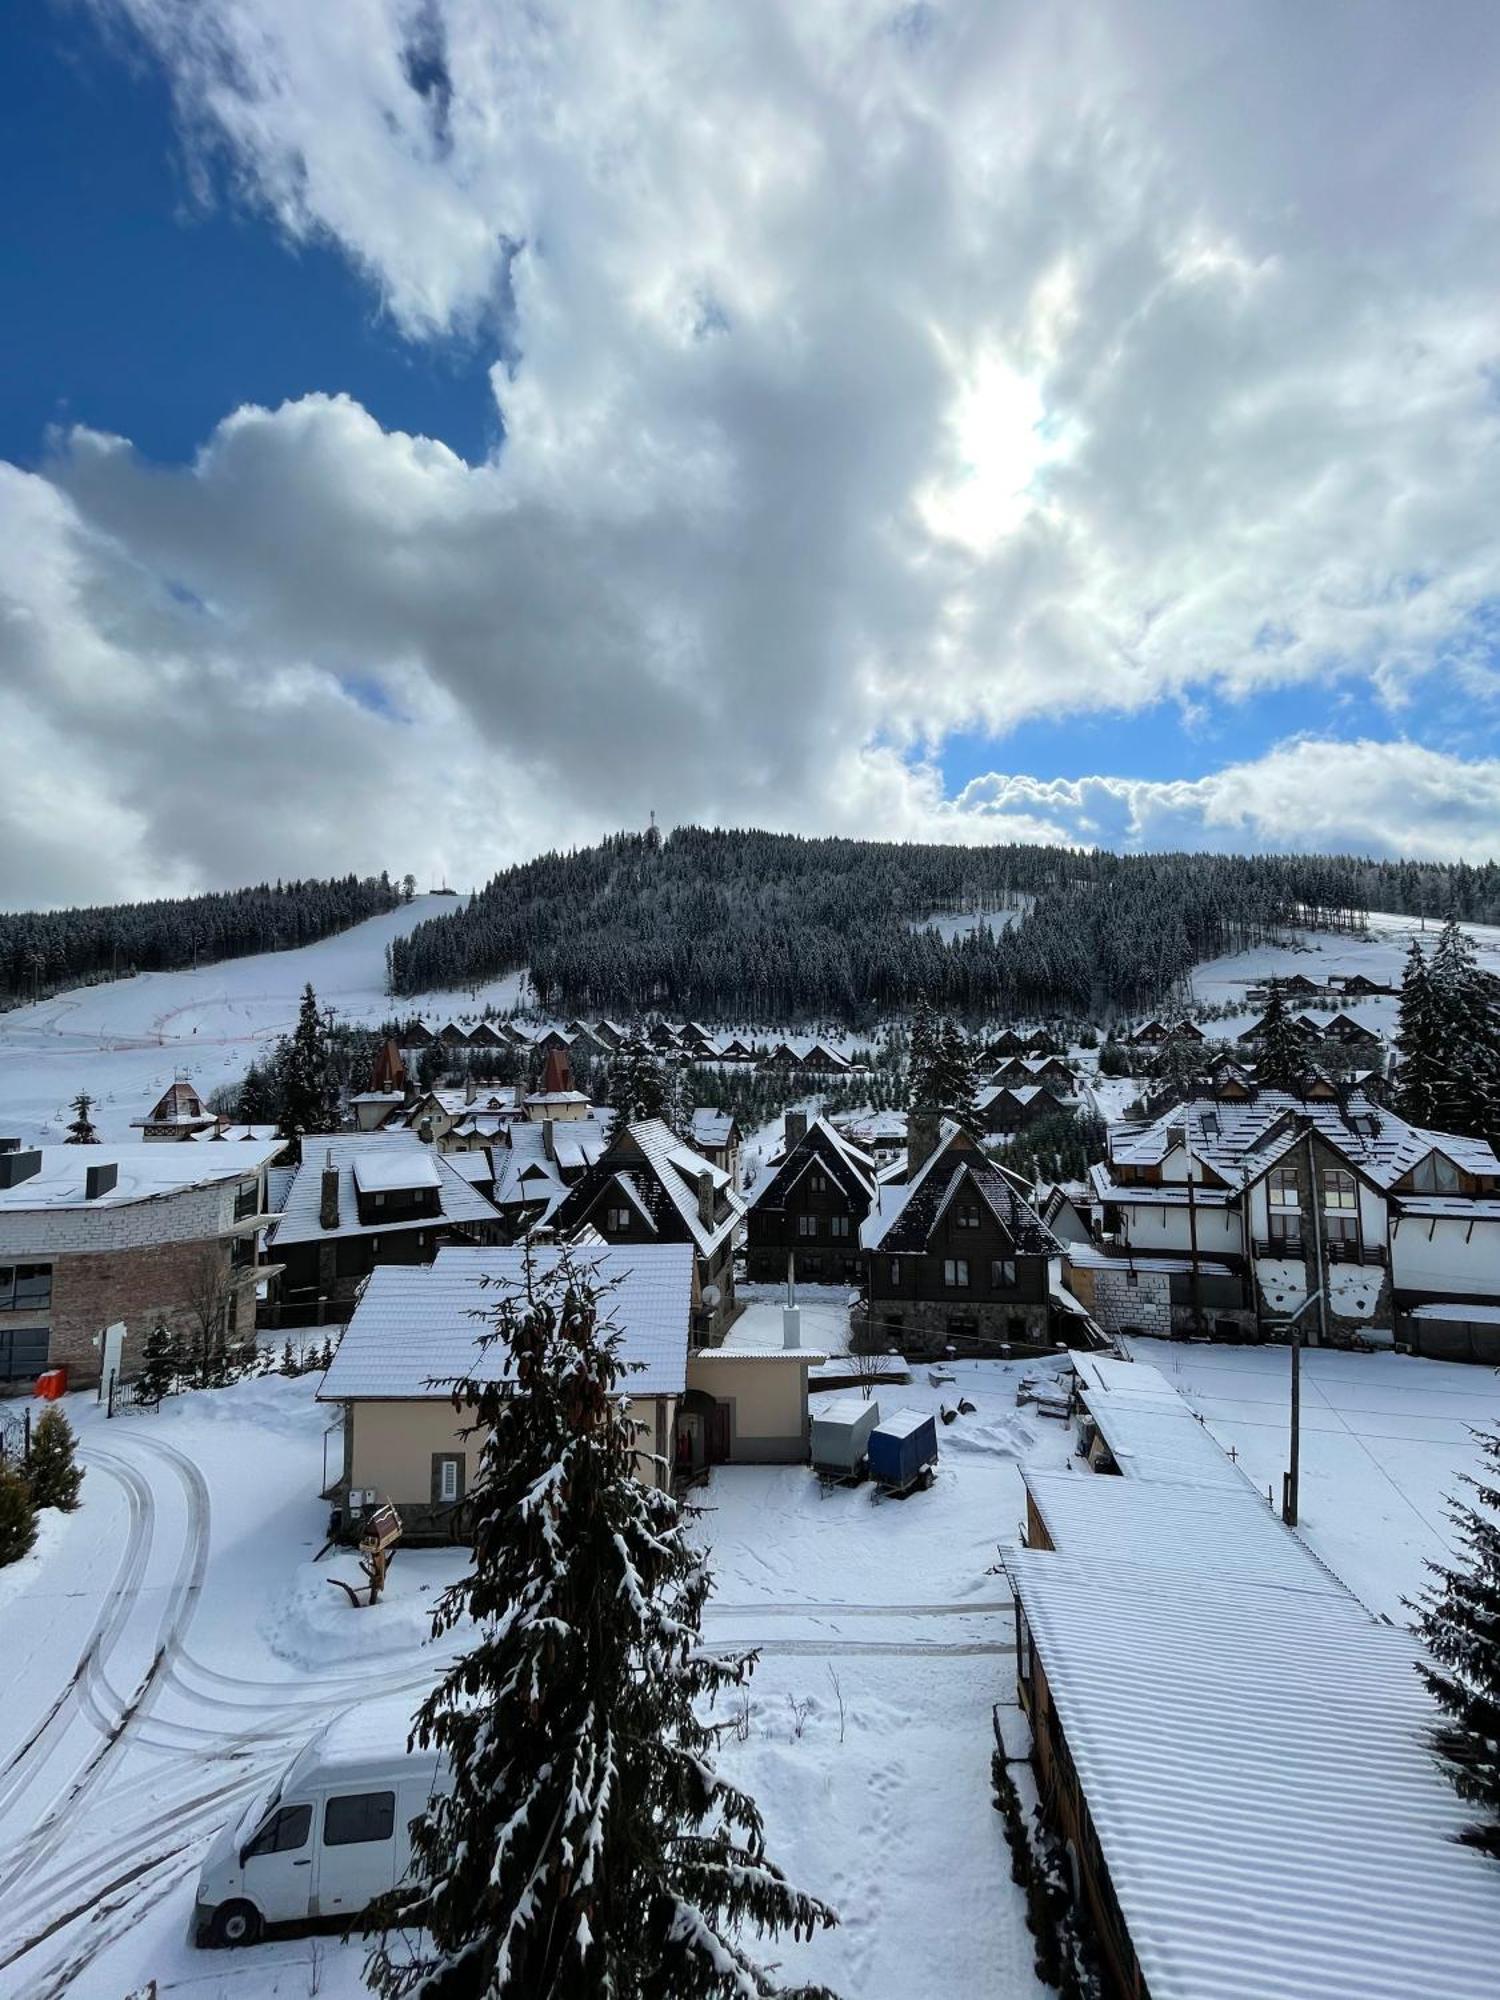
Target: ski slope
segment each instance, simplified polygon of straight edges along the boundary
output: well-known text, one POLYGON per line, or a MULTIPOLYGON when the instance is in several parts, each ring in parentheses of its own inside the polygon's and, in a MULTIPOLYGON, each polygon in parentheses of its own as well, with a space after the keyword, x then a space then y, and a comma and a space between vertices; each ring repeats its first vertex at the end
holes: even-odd
POLYGON ((476 1014, 487 1000, 506 1008, 519 998, 525 975, 498 980, 472 991, 424 996, 418 1001, 395 1003, 385 993, 385 946, 430 916, 452 912, 455 898, 429 895, 309 946, 80 988, 0 1016, 0 1133, 30 1142, 58 1142, 66 1133, 69 1100, 82 1088, 95 1099, 94 1122, 104 1141, 131 1138, 130 1120, 145 1115, 174 1078, 187 1078, 202 1095, 242 1077, 251 1062, 292 1027, 303 988, 311 981, 320 1002, 351 1022, 377 1023, 397 1010, 476 1014))

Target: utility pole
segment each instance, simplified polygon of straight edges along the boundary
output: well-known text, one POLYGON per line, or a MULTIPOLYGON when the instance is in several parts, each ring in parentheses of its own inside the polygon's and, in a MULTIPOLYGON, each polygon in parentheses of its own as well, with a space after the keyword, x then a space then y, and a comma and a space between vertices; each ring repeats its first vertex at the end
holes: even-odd
POLYGON ((1201 1339, 1204 1333, 1199 1266, 1192 1150, 1188 1139, 1189 1125, 1185 1117, 1183 1127, 1183 1144, 1187 1167, 1187 1200, 1190 1242, 1190 1290, 1194 1334, 1201 1339))
POLYGON ((1321 1288, 1305 1299, 1287 1323, 1291 1348, 1289 1460, 1283 1483, 1282 1518, 1287 1526, 1297 1526, 1298 1516, 1300 1461, 1300 1368, 1302 1347, 1300 1322, 1302 1315, 1316 1303, 1321 1307, 1323 1296, 1321 1288))

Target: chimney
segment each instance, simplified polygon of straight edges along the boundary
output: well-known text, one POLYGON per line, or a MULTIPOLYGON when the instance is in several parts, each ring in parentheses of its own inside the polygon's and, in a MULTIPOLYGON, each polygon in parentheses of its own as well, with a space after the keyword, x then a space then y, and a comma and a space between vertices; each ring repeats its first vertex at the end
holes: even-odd
POLYGON ((85 1197, 89 1201, 96 1200, 109 1192, 115 1187, 118 1177, 118 1162, 110 1162, 87 1167, 85 1197))
POLYGON ((464 1100, 466 1105, 473 1105, 477 1092, 476 1080, 472 1071, 467 1074, 465 1083, 464 1100))
POLYGON ((42 1158, 40 1150, 34 1149, 23 1151, 16 1149, 0 1155, 0 1189, 14 1188, 37 1174, 41 1168, 42 1158))
POLYGON ((325 1164, 321 1174, 320 1217, 320 1227, 328 1231, 337 1230, 340 1220, 339 1191, 339 1171, 333 1164, 331 1151, 325 1155, 325 1164))
POLYGON ((573 1086, 569 1053, 564 1049, 552 1048, 547 1052, 540 1089, 546 1094, 558 1094, 572 1092, 573 1086))
POLYGON ((907 1179, 914 1179, 919 1170, 938 1146, 941 1130, 941 1116, 937 1110, 928 1108, 913 1108, 908 1117, 907 1142, 907 1179))
POLYGON ((696 1178, 699 1218, 704 1227, 711 1229, 715 1221, 715 1205, 714 1182, 712 1172, 705 1168, 696 1178))
POLYGON ((794 1304, 788 1304, 783 1307, 782 1313, 783 1349, 800 1349, 800 1307, 794 1304))
POLYGON ((556 1162, 556 1131, 555 1122, 549 1119, 543 1122, 542 1128, 543 1138, 542 1142, 544 1154, 548 1159, 556 1162))
POLYGON ((808 1115, 802 1111, 788 1110, 785 1115, 785 1148, 788 1153, 805 1138, 808 1127, 808 1115))

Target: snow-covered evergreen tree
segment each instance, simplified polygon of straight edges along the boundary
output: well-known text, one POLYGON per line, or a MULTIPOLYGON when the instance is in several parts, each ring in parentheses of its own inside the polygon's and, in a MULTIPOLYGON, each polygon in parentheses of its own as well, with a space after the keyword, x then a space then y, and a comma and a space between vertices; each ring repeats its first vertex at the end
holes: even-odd
POLYGON ((564 1259, 501 1298, 485 1341, 491 1363, 456 1388, 485 1441, 469 1504, 473 1567, 438 1603, 435 1636, 471 1619, 477 1638, 419 1710, 414 1738, 448 1754, 455 1787, 414 1824, 412 1874, 375 1913, 384 1940, 371 1956, 370 1979, 383 1995, 483 1995, 488 2000, 537 2000, 544 1995, 607 1996, 612 2000, 749 2000, 783 1990, 747 1955, 744 1932, 808 1934, 836 1920, 824 1905, 792 1888, 767 1856, 755 1802, 715 1773, 712 1698, 747 1679, 754 1657, 723 1658, 703 1650, 699 1628, 711 1577, 675 1499, 637 1476, 646 1433, 625 1410, 619 1341, 586 1266, 564 1259))
POLYGON ((72 1145, 98 1144, 98 1135, 91 1118, 93 1100, 86 1091, 81 1091, 70 1103, 74 1116, 68 1127, 68 1136, 65 1143, 72 1145))
POLYGON ((0 1459, 0 1568, 15 1561, 30 1550, 36 1539, 36 1510, 26 1476, 7 1461, 0 1459))
POLYGON ((1309 1069, 1312 1058, 1310 1042, 1305 1032, 1288 1013, 1280 988, 1272 992, 1256 1045, 1256 1081, 1260 1087, 1290 1091, 1296 1090, 1309 1069))
POLYGON ((971 1130, 977 1130, 973 1102, 975 1091, 975 1055, 966 1037, 952 1020, 944 1020, 926 1039, 927 1054, 919 1066, 914 1062, 909 1078, 909 1102, 912 1109, 939 1110, 971 1130))
POLYGON ((74 1435, 65 1413, 54 1403, 46 1406, 33 1431, 27 1471, 31 1501, 35 1508, 52 1507, 62 1511, 73 1511, 77 1506, 84 1471, 77 1465, 74 1435))
POLYGON ((1444 926, 1426 969, 1426 1035, 1418 1057, 1417 1076, 1428 1102, 1428 1116, 1422 1121, 1436 1130, 1483 1137, 1495 1129, 1500 1098, 1500 1020, 1496 1007, 1496 981, 1479 967, 1472 941, 1452 918, 1444 926))
POLYGON ((937 1051, 939 1032, 935 1017, 924 993, 918 995, 910 1029, 908 1057, 908 1095, 910 1108, 925 1108, 917 1093, 927 1077, 937 1051))
POLYGON ((176 1389, 179 1358, 173 1338, 164 1325, 158 1323, 147 1336, 144 1344, 141 1377, 142 1390, 151 1401, 159 1401, 176 1389))
POLYGON ((1500 1860, 1500 1432, 1480 1436, 1482 1466, 1477 1476, 1464 1475, 1478 1505, 1453 1500, 1448 1511, 1458 1533, 1459 1556, 1452 1566, 1428 1563, 1436 1581, 1418 1606, 1417 1630, 1434 1660, 1417 1668, 1443 1715, 1433 1742, 1458 1795, 1480 1815, 1463 1838, 1500 1860))
POLYGON ((667 1087, 662 1067, 640 1035, 633 1035, 616 1053, 611 1065, 609 1102, 614 1113, 610 1128, 611 1136, 630 1124, 646 1119, 663 1118, 667 1109, 667 1087))
POLYGON ((315 991, 309 982, 303 992, 295 1031, 277 1047, 277 1079, 279 1095, 278 1129, 284 1137, 299 1138, 306 1133, 328 1131, 336 1126, 339 1113, 338 1085, 328 1048, 327 1023, 319 1009, 315 991))

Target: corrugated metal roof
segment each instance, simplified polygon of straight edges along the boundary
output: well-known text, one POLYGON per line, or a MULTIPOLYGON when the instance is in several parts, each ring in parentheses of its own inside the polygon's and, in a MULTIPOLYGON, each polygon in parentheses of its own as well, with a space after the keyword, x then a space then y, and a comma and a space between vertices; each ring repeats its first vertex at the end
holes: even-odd
POLYGON ((1437 1714, 1414 1672, 1419 1649, 1400 1629, 1350 1619, 1335 1597, 1156 1571, 1121 1582, 1105 1567, 1046 1552, 1014 1551, 1006 1558, 1086 1799, 1112 1885, 1153 2000, 1491 2000, 1500 1963, 1500 1870, 1456 1837, 1471 1817, 1437 1767, 1428 1742, 1437 1714))
MULTIPOLYGON (((513 1248, 444 1247, 431 1265, 378 1267, 369 1278, 318 1393, 319 1400, 440 1399, 446 1392, 441 1385, 459 1378, 507 1380, 509 1359, 501 1343, 478 1344, 497 1305, 525 1290, 528 1250, 513 1248)), ((681 1394, 683 1390, 692 1306, 693 1252, 690 1245, 572 1247, 573 1266, 591 1270, 600 1284, 611 1286, 604 1309, 608 1322, 621 1331, 624 1363, 638 1365, 622 1379, 622 1392, 636 1396, 681 1394)), ((565 1254, 558 1246, 532 1249, 529 1268, 539 1277, 552 1272, 565 1254)))
POLYGON ((1216 1486, 1246 1491, 1248 1483, 1173 1388, 1153 1366, 1076 1353, 1074 1363, 1084 1401, 1124 1477, 1200 1487, 1216 1486))

